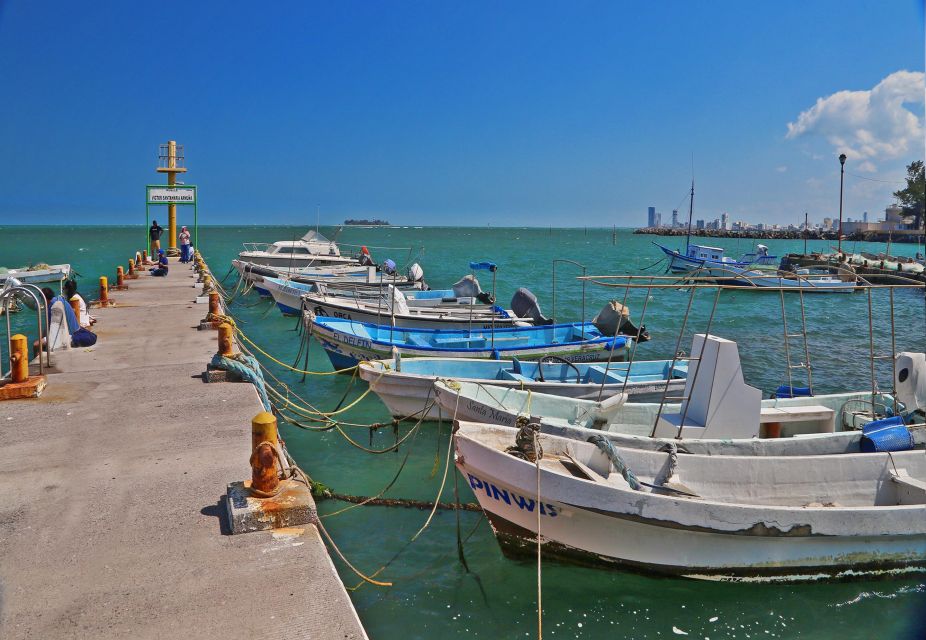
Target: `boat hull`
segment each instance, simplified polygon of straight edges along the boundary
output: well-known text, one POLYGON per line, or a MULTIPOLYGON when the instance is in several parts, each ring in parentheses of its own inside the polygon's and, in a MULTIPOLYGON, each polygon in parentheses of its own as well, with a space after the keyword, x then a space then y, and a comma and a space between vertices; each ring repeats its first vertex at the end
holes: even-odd
MULTIPOLYGON (((678 498, 624 490, 550 472, 541 467, 539 497, 536 466, 530 463, 456 433, 456 464, 489 518, 502 546, 514 552, 536 550, 538 519, 543 550, 550 555, 592 564, 703 579, 793 581, 926 571, 926 506, 883 507, 884 514, 863 508, 846 509, 754 507, 678 498)), ((754 460, 739 458, 745 479, 754 460)), ((853 463, 860 457, 882 454, 856 454, 853 463)))
POLYGON ((419 347, 368 338, 346 333, 327 325, 314 322, 314 314, 306 313, 303 317, 307 327, 326 351, 333 366, 337 369, 352 367, 364 361, 382 360, 392 358, 394 348, 404 357, 415 357, 438 356, 450 358, 501 359, 537 360, 545 356, 556 356, 571 362, 601 361, 613 347, 613 361, 623 361, 628 355, 630 340, 625 338, 602 338, 580 342, 570 342, 559 344, 544 344, 507 347, 498 333, 499 343, 493 346, 487 342, 486 347, 462 349, 447 347, 419 347))
POLYGON ((372 311, 361 308, 338 304, 316 297, 310 297, 306 301, 307 308, 318 317, 332 317, 370 324, 387 325, 406 328, 441 329, 476 329, 480 330, 501 329, 529 325, 521 318, 496 318, 493 322, 485 317, 485 312, 471 321, 462 315, 465 311, 465 307, 456 307, 445 312, 433 307, 425 307, 422 313, 389 315, 388 306, 384 304, 381 312, 372 311))
MULTIPOLYGON (((482 420, 487 417, 470 407, 461 405, 458 409, 452 402, 443 408, 434 389, 434 382, 438 377, 383 369, 376 363, 366 363, 360 366, 359 375, 370 384, 372 391, 378 395, 394 418, 420 417, 423 406, 431 405, 424 418, 428 420, 451 419, 457 410, 459 419, 482 420)), ((455 380, 476 383, 485 382, 496 386, 529 390, 562 397, 593 400, 608 398, 623 391, 632 395, 637 402, 646 398, 651 385, 628 385, 625 391, 623 383, 610 383, 606 384, 551 381, 542 382, 537 381, 485 379, 453 376, 455 380)), ((670 389, 681 389, 684 385, 684 380, 674 380, 670 389)), ((512 362, 506 361, 510 368, 512 362)), ((603 366, 607 363, 597 363, 603 366)))

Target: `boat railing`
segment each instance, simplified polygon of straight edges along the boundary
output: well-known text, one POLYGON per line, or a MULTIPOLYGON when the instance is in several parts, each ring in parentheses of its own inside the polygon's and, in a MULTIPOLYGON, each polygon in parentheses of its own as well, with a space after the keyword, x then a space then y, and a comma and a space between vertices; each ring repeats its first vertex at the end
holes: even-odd
MULTIPOLYGON (((880 394, 875 364, 876 360, 891 360, 892 368, 891 394, 894 399, 894 414, 898 412, 896 397, 896 330, 894 310, 894 293, 896 289, 915 289, 926 290, 926 283, 895 275, 896 284, 874 284, 857 275, 856 289, 866 292, 869 335, 869 364, 871 388, 871 417, 876 418, 877 398, 880 394), (878 353, 875 343, 875 321, 872 291, 887 290, 889 295, 890 353, 878 353)), ((644 290, 645 294, 640 320, 642 327, 653 289, 689 289, 690 293, 669 370, 673 371, 680 361, 699 362, 707 341, 702 341, 701 351, 697 354, 685 355, 681 349, 696 293, 701 289, 715 289, 715 294, 704 334, 709 336, 722 290, 743 290, 743 286, 718 283, 713 276, 667 276, 636 274, 580 276, 581 280, 611 288, 625 288, 623 305, 632 290, 644 290)), ((808 385, 812 393, 813 384, 810 349, 807 338, 807 328, 804 298, 806 287, 796 286, 781 286, 782 314, 789 386, 793 390, 792 370, 800 368, 806 370, 808 385), (784 298, 786 290, 800 293, 801 331, 789 334, 784 298), (790 338, 803 338, 804 361, 797 365, 791 363, 790 338)), ((668 401, 682 401, 683 414, 679 423, 677 437, 681 438, 687 410, 687 396, 672 397, 668 395, 670 390, 670 376, 667 376, 652 431, 653 435, 668 401)), ((693 375, 688 376, 691 384, 685 388, 695 388, 700 367, 696 367, 693 375)), ((628 359, 628 367, 633 365, 637 341, 635 340, 628 359)), ((784 279, 777 275, 757 276, 784 279)))
MULTIPOLYGON (((38 359, 40 376, 44 371, 44 367, 50 366, 50 357, 47 349, 44 345, 46 344, 45 338, 48 332, 48 311, 47 302, 41 289, 35 285, 26 283, 15 286, 8 286, 0 290, 0 304, 6 317, 7 339, 7 354, 11 354, 11 344, 12 332, 10 316, 10 306, 16 299, 28 297, 34 302, 37 319, 38 342, 40 346, 38 359), (43 352, 45 361, 43 365, 43 352)), ((9 372, 4 373, 3 378, 8 377, 12 371, 12 366, 9 372)))
MULTIPOLYGON (((787 280, 801 280, 810 281, 814 288, 825 289, 845 289, 844 285, 813 283, 820 276, 795 274, 782 275, 778 274, 745 274, 719 266, 694 270, 691 274, 661 276, 642 274, 600 275, 589 275, 576 277, 598 285, 612 288, 657 289, 710 288, 743 290, 745 285, 757 289, 761 286, 754 281, 763 280, 777 280, 781 286, 775 288, 785 291, 806 291, 806 287, 781 284, 787 280), (717 273, 723 273, 720 277, 724 280, 741 280, 742 284, 726 284, 718 281, 717 273), (713 275, 698 275, 710 271, 713 275)), ((891 284, 876 284, 869 281, 862 275, 848 269, 843 269, 830 265, 857 280, 856 288, 860 290, 864 289, 901 288, 926 289, 926 283, 897 274, 886 274, 882 277, 896 281, 891 284)))
POLYGON ((247 242, 243 244, 244 250, 250 252, 266 252, 272 243, 260 242, 247 242))

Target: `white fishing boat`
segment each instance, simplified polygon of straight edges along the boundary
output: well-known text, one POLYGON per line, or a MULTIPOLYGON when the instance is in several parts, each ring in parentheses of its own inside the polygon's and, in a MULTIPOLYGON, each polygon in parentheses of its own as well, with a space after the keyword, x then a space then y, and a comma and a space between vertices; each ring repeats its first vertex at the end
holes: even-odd
MULTIPOLYGON (((697 372, 698 363, 693 364, 684 395, 693 400, 674 404, 628 402, 622 394, 601 401, 563 397, 485 383, 438 379, 432 392, 445 417, 452 416, 459 420, 486 422, 515 429, 526 421, 538 424, 541 432, 584 440, 600 434, 617 446, 661 451, 674 447, 683 452, 709 455, 774 456, 843 454, 873 448, 901 450, 926 445, 926 415, 926 354, 898 353, 896 371, 908 371, 903 381, 897 380, 897 398, 879 393, 873 416, 870 391, 760 400, 756 389, 744 384, 739 376, 723 376, 732 369, 710 347, 701 358, 702 366, 713 370, 697 372), (878 419, 892 417, 896 406, 906 423, 891 424, 892 431, 874 437, 865 432, 878 419), (680 435, 679 425, 684 417, 685 426, 680 435)), ((719 343, 720 351, 730 352, 727 344, 719 343)))
POLYGON ((0 287, 11 278, 26 284, 60 283, 71 275, 71 264, 57 264, 53 265, 41 264, 37 264, 32 266, 15 269, 8 269, 0 267, 0 287))
POLYGON ((690 272, 693 276, 713 279, 716 283, 751 290, 780 291, 800 290, 805 293, 851 293, 860 290, 857 276, 845 274, 834 274, 827 271, 816 271, 809 269, 798 269, 794 272, 785 272, 767 269, 744 268, 729 265, 724 267, 706 266, 690 272))
MULTIPOLYGON (((338 298, 362 299, 371 304, 382 298, 387 286, 393 286, 405 295, 407 301, 415 300, 415 296, 428 294, 433 292, 420 290, 421 282, 410 283, 400 286, 373 281, 339 278, 320 280, 309 283, 288 279, 262 277, 254 282, 254 287, 262 293, 266 292, 272 298, 283 315, 296 316, 302 314, 306 296, 312 295, 331 296, 338 298)), ((438 296, 443 292, 437 291, 438 296)))
POLYGON ((492 304, 487 304, 470 297, 459 297, 451 296, 442 298, 429 296, 431 292, 404 292, 387 283, 381 296, 374 297, 358 296, 345 297, 310 292, 303 295, 303 305, 317 316, 340 318, 370 324, 409 328, 438 329, 489 329, 493 327, 500 329, 531 325, 531 320, 518 317, 513 312, 492 304))
POLYGON ((453 417, 455 407, 444 408, 435 401, 440 397, 435 394, 434 383, 440 379, 451 379, 462 383, 489 384, 505 389, 518 389, 547 394, 552 398, 606 399, 622 392, 636 399, 655 397, 662 394, 668 381, 671 392, 682 391, 688 367, 688 362, 655 361, 638 361, 630 365, 624 362, 604 362, 570 363, 555 357, 543 358, 537 361, 503 360, 484 360, 467 358, 403 357, 359 363, 359 374, 386 405, 393 417, 402 418, 413 415, 416 420, 427 407, 424 419, 435 420, 453 417))
POLYGON ((296 269, 312 266, 357 265, 356 257, 342 256, 337 244, 315 230, 310 230, 298 240, 284 240, 271 243, 244 243, 244 250, 238 254, 238 259, 246 262, 275 267, 296 269))
POLYGON ((594 564, 705 579, 791 581, 926 572, 926 458, 921 451, 813 456, 707 456, 616 447, 603 438, 592 442, 486 424, 458 422, 453 433, 457 465, 489 519, 502 548, 512 554, 535 553, 538 534, 544 555, 594 564), (538 463, 530 460, 534 437, 542 450, 538 463))

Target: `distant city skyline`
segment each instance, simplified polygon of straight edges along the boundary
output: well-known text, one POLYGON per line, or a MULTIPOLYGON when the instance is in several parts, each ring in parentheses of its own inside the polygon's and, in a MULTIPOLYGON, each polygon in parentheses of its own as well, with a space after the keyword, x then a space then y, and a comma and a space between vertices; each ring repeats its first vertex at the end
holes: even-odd
POLYGON ((160 180, 154 171, 158 145, 172 139, 186 147, 187 183, 199 186, 200 223, 315 224, 317 204, 323 225, 351 218, 382 218, 399 225, 640 226, 640 213, 653 203, 666 222, 674 209, 685 220, 691 179, 696 185, 694 216, 788 224, 806 210, 817 220, 838 211, 838 154, 846 152, 846 217, 882 211, 902 185, 906 164, 923 156, 924 120, 923 3, 914 1, 873 4, 820 0, 810 3, 543 3, 333 3, 281 1, 270 10, 235 10, 217 1, 130 3, 103 0, 90 4, 21 2, 0 4, 0 68, 8 93, 0 128, 6 151, 0 161, 0 223, 136 223, 143 219, 142 187, 160 180))
MULTIPOLYGON (((819 220, 811 219, 808 213, 801 215, 799 220, 787 222, 769 222, 741 219, 733 220, 727 212, 723 212, 714 218, 693 218, 691 222, 692 230, 717 230, 740 231, 755 230, 759 231, 784 229, 789 230, 815 229, 830 230, 838 228, 838 218, 826 216, 819 220)), ((843 216, 843 233, 847 234, 859 231, 894 231, 918 228, 904 220, 902 207, 892 204, 884 208, 884 214, 871 221, 867 211, 862 212, 861 220, 857 220, 850 216, 843 216)), ((685 229, 688 225, 688 219, 678 219, 678 211, 674 209, 670 224, 662 224, 662 216, 655 206, 649 206, 647 210, 646 227, 654 228, 685 229)))

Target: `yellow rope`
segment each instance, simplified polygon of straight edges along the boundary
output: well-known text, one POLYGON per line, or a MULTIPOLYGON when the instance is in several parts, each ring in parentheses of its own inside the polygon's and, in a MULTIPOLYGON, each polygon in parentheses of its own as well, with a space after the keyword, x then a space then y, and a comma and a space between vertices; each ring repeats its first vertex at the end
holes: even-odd
POLYGON ((290 371, 306 375, 334 375, 349 372, 357 369, 358 365, 343 369, 326 372, 307 371, 293 367, 279 360, 264 350, 245 335, 243 331, 232 321, 231 323, 236 333, 240 335, 245 341, 263 355, 274 362, 290 371))

